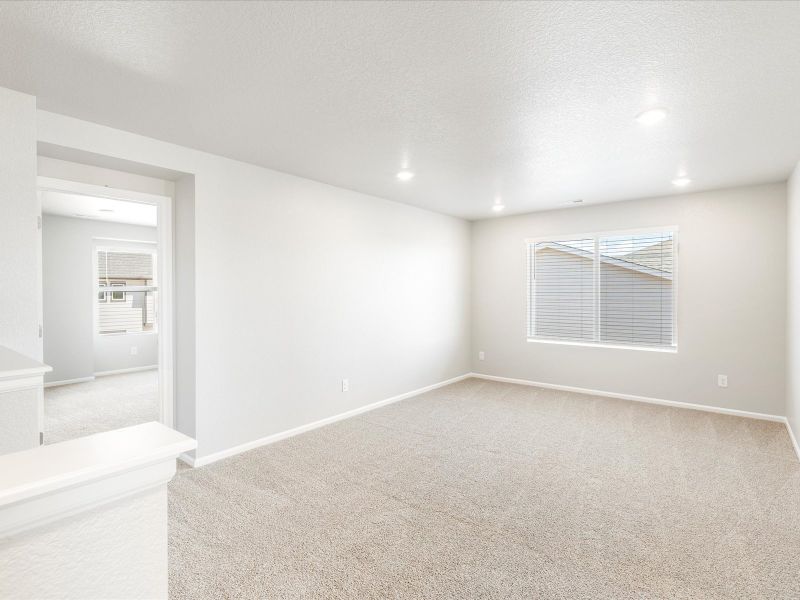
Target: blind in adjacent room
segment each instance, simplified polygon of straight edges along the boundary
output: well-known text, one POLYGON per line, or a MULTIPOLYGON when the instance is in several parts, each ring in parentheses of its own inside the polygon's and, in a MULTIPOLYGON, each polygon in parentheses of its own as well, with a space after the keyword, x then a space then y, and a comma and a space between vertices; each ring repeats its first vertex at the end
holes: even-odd
POLYGON ((528 300, 528 337, 536 339, 644 347, 674 347, 674 231, 658 231, 654 232, 619 235, 601 235, 531 242, 528 246, 529 281, 528 300))

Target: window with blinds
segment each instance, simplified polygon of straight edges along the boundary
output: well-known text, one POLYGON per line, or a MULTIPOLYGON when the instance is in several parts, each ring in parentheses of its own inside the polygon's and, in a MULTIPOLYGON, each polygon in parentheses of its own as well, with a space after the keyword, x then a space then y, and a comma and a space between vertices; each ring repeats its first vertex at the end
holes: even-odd
POLYGON ((150 333, 157 330, 157 307, 156 264, 157 256, 155 250, 146 250, 132 247, 128 249, 114 249, 100 247, 96 249, 96 273, 97 287, 96 318, 97 333, 101 335, 150 333))
POLYGON ((670 348, 675 346, 674 277, 675 248, 675 231, 668 230, 643 233, 598 235, 538 241, 528 243, 529 282, 528 299, 528 335, 531 339, 655 348, 670 348))

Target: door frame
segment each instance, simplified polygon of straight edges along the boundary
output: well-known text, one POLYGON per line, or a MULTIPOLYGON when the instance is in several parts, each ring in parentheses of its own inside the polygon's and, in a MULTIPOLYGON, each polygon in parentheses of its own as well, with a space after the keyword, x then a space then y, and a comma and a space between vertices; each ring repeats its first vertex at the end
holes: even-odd
POLYGON ((44 192, 51 191, 149 204, 157 206, 157 239, 158 313, 159 317, 158 330, 158 387, 160 411, 160 422, 169 427, 174 429, 174 290, 173 267, 173 197, 164 196, 49 177, 37 176, 37 189, 44 192))

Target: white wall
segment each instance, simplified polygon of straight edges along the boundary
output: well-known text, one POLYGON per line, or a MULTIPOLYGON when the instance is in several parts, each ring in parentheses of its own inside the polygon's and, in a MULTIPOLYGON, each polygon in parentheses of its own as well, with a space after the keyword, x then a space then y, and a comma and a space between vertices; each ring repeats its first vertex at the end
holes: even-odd
POLYGON ((796 440, 800 441, 800 164, 799 162, 788 183, 788 266, 787 357, 787 398, 786 413, 796 440))
POLYGON ((94 327, 94 314, 93 241, 98 237, 132 240, 156 241, 156 228, 50 215, 43 215, 42 253, 44 316, 44 361, 54 369, 44 377, 46 382, 62 381, 90 377, 95 373, 157 364, 157 333, 97 336, 94 327), (131 346, 138 347, 138 354, 133 357, 130 353, 131 346))
POLYGON ((41 320, 41 308, 40 237, 37 222, 40 211, 40 205, 35 189, 36 165, 36 110, 35 97, 0 88, 0 344, 37 360, 42 359, 42 346, 38 331, 41 320))
POLYGON ((463 374, 469 371, 469 259, 470 225, 464 221, 55 114, 38 111, 38 140, 194 175, 196 412, 196 434, 200 457, 463 374), (340 392, 341 377, 350 378, 350 393, 340 392))
POLYGON ((160 196, 172 197, 174 193, 175 182, 159 178, 77 162, 70 160, 58 159, 40 154, 37 158, 37 173, 41 176, 138 192, 160 196))
POLYGON ((783 416, 785 384, 786 244, 786 184, 771 184, 742 188, 565 209, 474 222, 472 243, 473 371, 498 376, 771 414, 783 416), (526 264, 525 239, 540 236, 665 226, 678 225, 680 236, 677 277, 678 353, 534 343, 526 341, 526 264), (717 388, 717 374, 728 374, 729 388, 717 388), (477 352, 485 351, 485 361, 477 360, 477 352))
MULTIPOLYGON (((63 599, 166 599, 168 595, 168 512, 166 483, 108 503, 102 503, 73 516, 66 510, 55 520, 5 537, 0 545, 0 565, 3 575, 0 579, 0 597, 20 600, 63 599)), ((102 500, 101 492, 95 486, 86 496, 97 495, 102 500)))

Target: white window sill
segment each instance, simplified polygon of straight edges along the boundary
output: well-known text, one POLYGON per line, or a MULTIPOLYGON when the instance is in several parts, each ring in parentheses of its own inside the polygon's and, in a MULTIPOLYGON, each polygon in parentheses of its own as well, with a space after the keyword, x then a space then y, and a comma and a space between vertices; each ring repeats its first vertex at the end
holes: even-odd
POLYGON ((633 350, 677 354, 678 351, 677 346, 661 347, 640 346, 632 345, 619 345, 599 343, 548 339, 536 338, 527 338, 527 342, 531 343, 576 346, 626 350, 633 350))
POLYGON ((144 331, 140 332, 122 332, 100 333, 95 334, 99 337, 108 337, 131 336, 143 336, 156 335, 159 331, 144 331))

